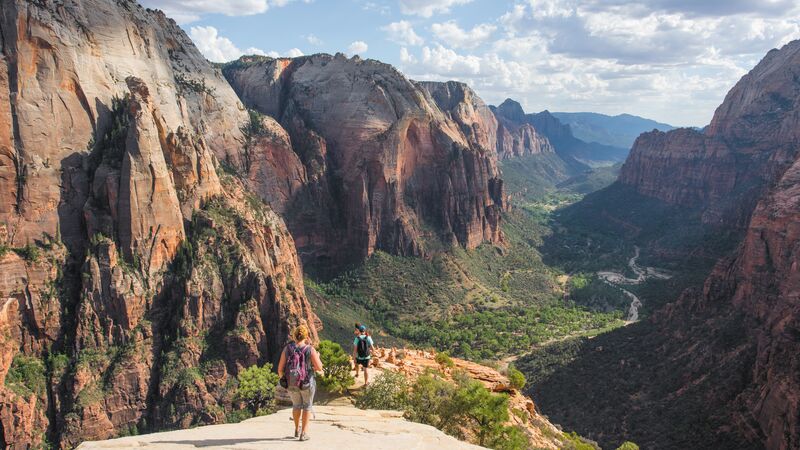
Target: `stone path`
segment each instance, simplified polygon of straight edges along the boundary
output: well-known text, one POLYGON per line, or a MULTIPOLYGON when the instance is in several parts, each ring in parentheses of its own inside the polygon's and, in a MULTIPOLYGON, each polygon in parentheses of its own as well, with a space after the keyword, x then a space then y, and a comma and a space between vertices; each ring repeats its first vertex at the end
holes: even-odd
POLYGON ((271 415, 254 418, 235 424, 213 425, 184 430, 156 433, 95 442, 85 442, 79 446, 78 450, 111 449, 215 449, 330 449, 409 450, 439 450, 446 449, 465 450, 482 449, 480 447, 459 441, 430 426, 407 421, 396 411, 361 410, 351 406, 316 406, 316 418, 309 429, 310 441, 300 442, 292 437, 291 410, 285 409, 271 415))

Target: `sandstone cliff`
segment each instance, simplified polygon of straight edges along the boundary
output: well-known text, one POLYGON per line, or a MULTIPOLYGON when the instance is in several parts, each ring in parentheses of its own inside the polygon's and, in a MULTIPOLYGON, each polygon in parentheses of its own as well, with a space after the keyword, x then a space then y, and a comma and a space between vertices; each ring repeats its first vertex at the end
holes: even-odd
MULTIPOLYGON (((278 198, 265 197, 275 209, 286 211, 287 221, 303 258, 315 267, 330 266, 331 262, 357 262, 379 249, 399 255, 424 255, 440 241, 472 248, 484 241, 500 242, 500 212, 503 206, 503 187, 496 164, 493 118, 478 97, 462 88, 444 89, 433 94, 409 80, 391 66, 372 60, 349 59, 340 54, 281 59, 247 56, 227 65, 222 71, 245 104, 277 121, 287 130, 292 149, 298 156, 306 175, 294 161, 290 173, 274 173, 280 184, 302 186, 278 198)), ((263 194, 262 179, 250 176, 253 189, 263 194)), ((280 148, 288 149, 284 140, 280 148)))
POLYGON ((232 401, 228 383, 244 365, 274 361, 290 326, 302 320, 318 325, 304 295, 299 261, 293 242, 281 219, 239 182, 218 169, 216 156, 237 161, 247 155, 242 130, 249 122, 248 114, 222 75, 203 58, 180 28, 163 14, 145 10, 132 1, 73 0, 69 1, 4 1, 1 12, 2 49, 0 79, 0 193, 0 322, 3 344, 0 354, 0 446, 51 444, 68 447, 85 438, 106 438, 133 430, 219 422, 232 401))
POLYGON ((703 209, 703 222, 744 227, 757 200, 764 191, 793 161, 798 151, 796 143, 800 134, 800 120, 797 116, 797 100, 800 90, 797 80, 797 68, 800 63, 800 42, 794 41, 780 50, 773 50, 727 94, 725 100, 716 111, 711 124, 703 133, 689 128, 665 132, 655 131, 641 135, 636 141, 629 157, 622 169, 619 181, 634 188, 642 194, 672 203, 703 209))

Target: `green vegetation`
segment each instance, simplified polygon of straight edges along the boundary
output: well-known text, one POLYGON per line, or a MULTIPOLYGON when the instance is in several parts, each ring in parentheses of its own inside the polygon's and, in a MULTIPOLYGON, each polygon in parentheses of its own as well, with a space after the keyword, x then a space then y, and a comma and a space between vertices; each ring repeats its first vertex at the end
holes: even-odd
POLYGON ((46 393, 47 380, 45 366, 41 360, 34 357, 30 357, 19 354, 14 357, 6 377, 5 385, 14 392, 19 395, 27 397, 33 394, 40 398, 44 398, 46 393))
POLYGON ((38 246, 34 244, 29 243, 22 247, 16 248, 12 248, 12 250, 24 259, 29 262, 38 262, 42 254, 41 250, 38 246))
POLYGON ((395 410, 406 410, 408 403, 408 394, 409 386, 405 376, 400 373, 392 371, 384 371, 383 373, 363 389, 362 393, 357 397, 355 403, 357 407, 364 409, 395 410))
POLYGON ((344 392, 349 386, 353 385, 354 380, 350 373, 351 367, 351 361, 349 356, 339 344, 328 340, 322 340, 317 348, 324 368, 323 374, 319 379, 321 385, 329 391, 340 393, 344 392))
POLYGON ((387 371, 371 384, 357 400, 357 406, 362 408, 393 409, 404 410, 406 418, 413 421, 432 425, 447 433, 462 439, 474 438, 476 444, 492 448, 507 450, 524 449, 528 447, 528 442, 524 432, 515 427, 505 425, 509 418, 508 396, 504 394, 493 394, 478 381, 461 372, 454 373, 452 381, 445 379, 438 373, 430 371, 420 375, 410 386, 402 374, 387 371))
POLYGON ((393 256, 378 251, 364 263, 330 280, 306 279, 306 289, 315 309, 326 325, 322 335, 345 343, 352 336, 352 323, 356 320, 373 324, 376 338, 385 344, 396 339, 421 347, 431 347, 473 360, 491 359, 524 352, 533 346, 568 336, 596 334, 622 325, 622 312, 627 305, 617 299, 624 294, 605 285, 590 285, 592 296, 595 289, 608 289, 617 297, 604 301, 613 307, 587 308, 567 299, 559 279, 564 272, 552 269, 543 262, 538 249, 549 232, 545 222, 553 210, 572 201, 573 197, 555 194, 504 216, 505 248, 484 244, 473 250, 454 247, 429 259, 393 256))
POLYGON ((116 169, 120 169, 122 165, 122 159, 124 155, 129 123, 128 107, 130 99, 127 93, 123 98, 117 97, 112 98, 110 120, 105 129, 99 137, 95 136, 89 143, 89 149, 91 150, 90 163, 92 168, 91 173, 102 163, 116 169))
POLYGON ((435 357, 435 361, 443 368, 454 368, 454 363, 448 352, 444 351, 446 352, 441 352, 437 353, 435 357))
POLYGON ((242 136, 241 140, 244 160, 243 163, 244 167, 242 169, 244 174, 248 174, 251 168, 253 154, 252 156, 254 141, 259 137, 265 135, 267 131, 263 124, 264 115, 252 109, 248 109, 249 119, 247 123, 240 127, 240 129, 242 136))
POLYGON ((586 439, 580 436, 573 431, 572 432, 564 433, 564 439, 565 437, 564 446, 564 450, 603 450, 594 442, 586 439))
POLYGON ((267 363, 260 367, 254 365, 240 372, 238 376, 238 388, 235 396, 247 404, 254 415, 261 415, 268 414, 274 411, 275 403, 275 389, 279 380, 279 376, 272 371, 272 365, 267 363))
POLYGON ((639 450, 639 446, 632 442, 628 441, 626 441, 615 450, 639 450))
POLYGON ((522 390, 526 385, 527 381, 523 373, 514 366, 510 365, 508 369, 507 373, 511 386, 512 387, 518 390, 522 390))
POLYGON ((207 86, 205 82, 205 78, 202 78, 198 81, 188 77, 181 73, 175 72, 174 78, 176 85, 177 91, 179 95, 184 95, 189 92, 202 93, 213 95, 215 90, 212 88, 207 86))

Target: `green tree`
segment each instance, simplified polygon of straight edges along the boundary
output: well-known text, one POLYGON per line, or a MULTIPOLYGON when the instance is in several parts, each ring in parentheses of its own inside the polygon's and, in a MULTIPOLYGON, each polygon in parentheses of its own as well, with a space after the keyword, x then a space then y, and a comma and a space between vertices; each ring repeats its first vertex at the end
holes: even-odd
POLYGON ((265 414, 273 411, 275 403, 275 388, 279 380, 279 376, 272 371, 272 365, 268 363, 260 367, 254 365, 242 371, 238 376, 238 382, 237 397, 248 405, 253 414, 265 414))
POLYGON ((455 386, 443 379, 436 373, 429 370, 417 377, 411 388, 408 408, 405 414, 406 418, 412 421, 428 424, 444 430, 449 418, 447 411, 448 405, 455 390, 455 386))
POLYGON ((514 389, 521 390, 525 387, 527 381, 523 373, 517 369, 511 364, 508 369, 508 377, 511 385, 514 389))
POLYGON ((449 368, 453 368, 455 364, 447 351, 436 353, 435 360, 440 366, 449 368))
POLYGON ((405 410, 408 406, 408 394, 409 386, 405 376, 402 373, 386 370, 371 383, 365 387, 361 394, 356 399, 356 406, 363 409, 374 409, 405 410))
POLYGON ((632 442, 628 441, 626 441, 615 450, 639 450, 639 446, 636 444, 632 442))
POLYGON ((320 377, 320 381, 323 386, 330 391, 341 393, 354 383, 354 380, 350 373, 351 365, 350 357, 339 344, 328 340, 322 340, 317 348, 324 367, 323 375, 320 377))

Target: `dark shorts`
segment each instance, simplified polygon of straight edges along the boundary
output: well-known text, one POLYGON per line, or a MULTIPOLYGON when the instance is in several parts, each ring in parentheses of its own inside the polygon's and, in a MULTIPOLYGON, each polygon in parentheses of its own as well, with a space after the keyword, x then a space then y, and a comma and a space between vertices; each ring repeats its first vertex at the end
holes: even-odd
POLYGON ((356 364, 363 366, 365 368, 369 367, 370 359, 362 360, 357 359, 356 362, 356 364))

